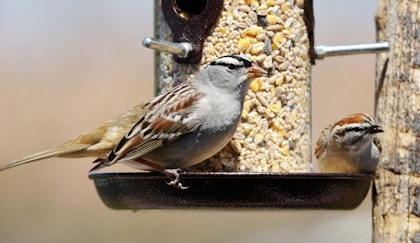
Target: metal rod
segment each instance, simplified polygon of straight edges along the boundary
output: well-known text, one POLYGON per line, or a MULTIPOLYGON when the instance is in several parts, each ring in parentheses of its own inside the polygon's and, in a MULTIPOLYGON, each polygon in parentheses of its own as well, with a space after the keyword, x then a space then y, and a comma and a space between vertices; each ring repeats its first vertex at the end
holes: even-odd
POLYGON ((158 39, 148 37, 144 37, 142 41, 142 45, 145 47, 153 49, 159 51, 168 52, 176 55, 180 57, 187 58, 193 50, 191 44, 186 42, 176 43, 158 39))
POLYGON ((354 44, 348 45, 338 45, 332 46, 316 45, 315 48, 316 58, 319 59, 324 59, 324 57, 328 56, 347 55, 356 54, 371 53, 375 53, 387 51, 389 50, 389 43, 387 42, 381 42, 377 43, 354 44))

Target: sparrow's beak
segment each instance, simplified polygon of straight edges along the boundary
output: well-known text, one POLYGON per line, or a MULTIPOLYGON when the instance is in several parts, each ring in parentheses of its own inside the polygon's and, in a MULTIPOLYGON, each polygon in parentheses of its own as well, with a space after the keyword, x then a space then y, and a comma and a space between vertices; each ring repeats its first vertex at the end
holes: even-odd
POLYGON ((247 74, 249 79, 263 76, 265 76, 267 75, 267 71, 264 70, 254 63, 253 63, 249 69, 247 74))
POLYGON ((381 126, 377 125, 372 125, 369 129, 369 133, 371 133, 371 134, 384 132, 384 131, 381 126))

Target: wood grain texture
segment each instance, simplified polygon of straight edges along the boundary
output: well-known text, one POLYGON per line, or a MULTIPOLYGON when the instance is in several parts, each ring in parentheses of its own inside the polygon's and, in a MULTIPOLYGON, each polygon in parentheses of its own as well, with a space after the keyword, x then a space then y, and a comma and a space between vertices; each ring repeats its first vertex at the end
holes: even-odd
POLYGON ((373 242, 420 242, 420 93, 420 1, 404 1, 379 0, 376 20, 378 41, 386 41, 390 43, 390 52, 378 55, 377 63, 376 88, 376 119, 386 131, 380 136, 383 149, 379 166, 377 170, 373 193, 373 242))

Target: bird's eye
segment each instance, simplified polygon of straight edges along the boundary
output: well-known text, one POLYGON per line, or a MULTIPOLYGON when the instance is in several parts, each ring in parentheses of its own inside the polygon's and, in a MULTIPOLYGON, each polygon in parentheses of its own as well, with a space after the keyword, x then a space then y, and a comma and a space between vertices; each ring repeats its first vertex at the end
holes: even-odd
POLYGON ((359 127, 355 127, 350 130, 354 132, 359 132, 363 130, 363 129, 359 127))
POLYGON ((233 64, 228 64, 227 66, 229 70, 235 70, 236 68, 237 67, 233 64))

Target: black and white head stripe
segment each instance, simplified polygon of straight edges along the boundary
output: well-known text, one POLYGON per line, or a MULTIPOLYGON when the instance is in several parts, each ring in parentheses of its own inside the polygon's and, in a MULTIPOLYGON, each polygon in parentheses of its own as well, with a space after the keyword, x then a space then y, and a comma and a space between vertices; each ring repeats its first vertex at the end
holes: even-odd
POLYGON ((232 55, 230 56, 226 56, 219 58, 216 60, 210 63, 209 65, 216 65, 229 66, 233 65, 237 67, 252 67, 250 66, 254 63, 251 60, 242 56, 232 55))

